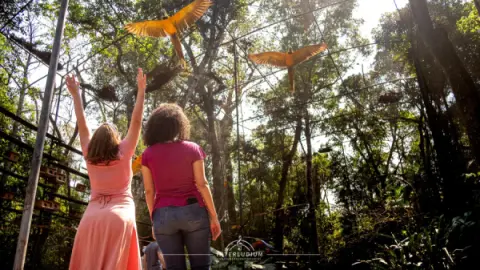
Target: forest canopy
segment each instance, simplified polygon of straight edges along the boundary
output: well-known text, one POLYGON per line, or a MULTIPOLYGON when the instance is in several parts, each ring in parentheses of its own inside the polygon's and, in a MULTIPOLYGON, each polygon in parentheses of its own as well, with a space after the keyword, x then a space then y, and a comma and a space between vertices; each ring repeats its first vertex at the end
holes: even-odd
MULTIPOLYGON (((55 162, 73 170, 66 173, 68 181, 61 185, 50 185, 41 181, 37 191, 37 199, 56 201, 60 209, 55 213, 35 210, 30 235, 26 269, 67 269, 76 227, 90 195, 77 185, 89 190, 82 155, 73 150, 80 148, 72 101, 65 86, 65 74, 75 74, 81 84, 85 111, 91 128, 103 122, 112 122, 125 136, 135 102, 137 67, 149 72, 145 117, 161 103, 178 103, 191 120, 191 139, 207 150, 206 171, 223 231, 222 236, 211 245, 220 251, 239 236, 265 240, 279 253, 300 255, 284 257, 299 269, 467 269, 467 265, 478 265, 480 219, 480 4, 478 0, 427 0, 391 1, 391 12, 385 12, 369 34, 362 31, 363 19, 355 14, 360 5, 375 5, 376 1, 284 0, 215 0, 203 16, 179 37, 187 68, 166 72, 178 59, 170 38, 139 37, 124 29, 127 23, 164 18, 173 14, 192 1, 158 0, 123 1, 113 0, 70 0, 63 38, 45 150, 49 157, 44 163, 55 162), (293 77, 283 68, 258 65, 248 55, 264 52, 284 52, 322 43, 328 48, 297 65, 293 77), (295 92, 289 91, 293 79, 295 92)), ((30 127, 38 125, 55 28, 61 1, 41 0, 6 0, 0 4, 0 140, 2 160, 0 166, 0 258, 6 268, 12 268, 29 169, 36 132, 30 127), (6 160, 10 152, 20 155, 16 162, 6 160)), ((151 223, 146 205, 141 174, 135 176, 132 185, 136 208, 138 232, 142 247, 151 241, 151 223)), ((141 140, 135 154, 140 155, 146 148, 141 140)))

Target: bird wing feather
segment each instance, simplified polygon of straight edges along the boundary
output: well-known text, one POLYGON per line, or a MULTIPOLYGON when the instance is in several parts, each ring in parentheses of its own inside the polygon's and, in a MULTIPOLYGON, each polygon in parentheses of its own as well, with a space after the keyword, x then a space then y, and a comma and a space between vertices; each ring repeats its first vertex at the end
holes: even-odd
POLYGON ((149 20, 151 21, 146 21, 131 23, 127 24, 125 27, 126 30, 131 33, 139 36, 162 37, 166 37, 167 35, 166 30, 165 32, 166 27, 169 22, 166 20, 149 20))
POLYGON ((185 30, 192 24, 202 17, 203 15, 213 3, 209 0, 196 0, 188 5, 172 16, 168 18, 171 22, 176 27, 178 32, 181 32, 185 30))
POLYGON ((270 65, 280 67, 285 67, 287 66, 286 59, 286 53, 278 52, 263 52, 265 53, 253 54, 249 54, 248 57, 252 62, 259 64, 266 65, 270 65))
POLYGON ((324 43, 321 44, 306 46, 300 49, 299 49, 292 54, 293 61, 293 65, 296 65, 301 63, 305 61, 318 54, 327 49, 327 45, 324 43))
POLYGON ((142 155, 139 155, 132 163, 132 169, 133 175, 138 174, 136 173, 140 172, 142 165, 142 155))

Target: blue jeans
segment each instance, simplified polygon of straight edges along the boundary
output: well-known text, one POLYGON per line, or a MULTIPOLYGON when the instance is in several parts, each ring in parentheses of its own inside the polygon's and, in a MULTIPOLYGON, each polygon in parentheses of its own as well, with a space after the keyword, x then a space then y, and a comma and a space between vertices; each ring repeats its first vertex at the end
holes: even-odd
POLYGON ((156 237, 157 242, 163 254, 167 270, 173 269, 186 270, 185 250, 185 246, 189 255, 190 266, 192 270, 197 270, 210 269, 210 242, 211 237, 208 214, 205 207, 202 207, 197 203, 179 207, 173 206, 158 208, 154 210, 153 217, 154 232, 156 237))

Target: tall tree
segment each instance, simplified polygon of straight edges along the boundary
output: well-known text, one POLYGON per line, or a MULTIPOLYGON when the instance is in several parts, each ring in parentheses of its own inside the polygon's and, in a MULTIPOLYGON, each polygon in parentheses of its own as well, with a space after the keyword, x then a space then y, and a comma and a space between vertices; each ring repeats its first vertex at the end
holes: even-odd
MULTIPOLYGON (((287 183, 289 170, 292 164, 293 159, 297 151, 298 144, 300 139, 302 128, 302 119, 299 115, 296 121, 296 125, 294 133, 293 140, 288 152, 284 152, 283 157, 281 171, 281 175, 279 183, 279 190, 277 200, 275 207, 276 212, 275 219, 274 240, 275 246, 278 250, 283 250, 283 244, 285 221, 285 214, 282 208, 284 202, 285 190, 287 183)), ((285 142, 283 142, 285 147, 285 142)))
POLYGON ((480 0, 473 0, 473 1, 478 12, 479 15, 480 13, 480 0))
POLYGON ((409 0, 413 16, 424 41, 441 66, 449 81, 458 104, 462 107, 462 120, 466 128, 471 146, 477 160, 480 160, 480 137, 477 135, 480 134, 480 95, 471 76, 468 72, 458 56, 447 34, 443 29, 435 28, 428 11, 426 0, 421 0, 417 1, 409 0))
POLYGON ((308 218, 309 223, 310 227, 310 237, 311 235, 310 250, 311 254, 318 254, 318 237, 317 226, 316 209, 316 205, 314 201, 314 197, 320 195, 315 193, 313 176, 312 149, 312 143, 311 122, 310 117, 308 110, 305 110, 305 116, 304 114, 305 124, 305 136, 307 148, 306 157, 306 173, 307 195, 307 199, 309 207, 308 218))

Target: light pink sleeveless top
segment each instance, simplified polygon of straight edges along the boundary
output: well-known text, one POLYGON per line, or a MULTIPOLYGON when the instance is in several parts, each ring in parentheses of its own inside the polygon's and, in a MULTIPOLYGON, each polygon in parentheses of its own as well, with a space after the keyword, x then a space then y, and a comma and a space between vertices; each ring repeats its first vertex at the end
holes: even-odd
MULTIPOLYGON (((96 165, 90 164, 87 160, 87 167, 91 188, 91 201, 95 200, 103 196, 107 195, 111 197, 123 196, 132 197, 131 188, 131 183, 133 175, 131 164, 136 144, 125 140, 120 143, 119 150, 119 160, 112 161, 107 165, 96 165)), ((87 155, 88 145, 82 145, 82 149, 85 158, 87 155)))

